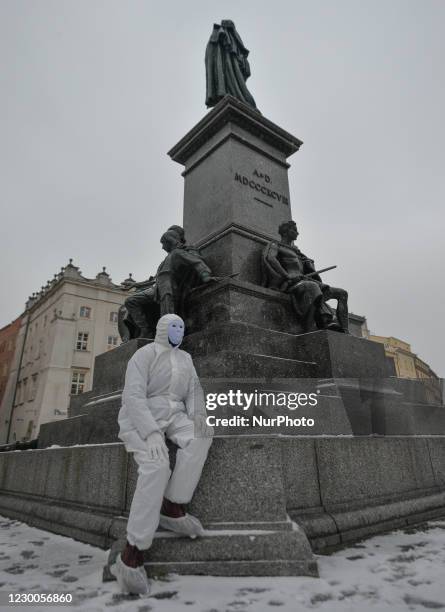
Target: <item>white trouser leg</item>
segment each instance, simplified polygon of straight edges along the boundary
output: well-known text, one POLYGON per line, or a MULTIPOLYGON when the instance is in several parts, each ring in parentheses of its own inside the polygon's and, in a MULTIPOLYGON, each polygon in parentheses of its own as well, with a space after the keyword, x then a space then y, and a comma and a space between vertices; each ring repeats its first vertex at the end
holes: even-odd
POLYGON ((180 503, 188 503, 191 499, 201 476, 202 470, 210 447, 212 442, 212 438, 195 438, 194 431, 194 424, 185 413, 179 413, 174 420, 168 427, 166 433, 168 438, 172 440, 179 447, 176 456, 176 463, 171 477, 164 494, 167 499, 173 502, 180 503))
POLYGON ((127 541, 141 550, 147 549, 151 546, 154 534, 159 524, 160 511, 165 489, 171 472, 168 461, 164 459, 150 459, 147 452, 135 451, 134 458, 138 465, 138 477, 136 487, 131 505, 127 527, 127 541))

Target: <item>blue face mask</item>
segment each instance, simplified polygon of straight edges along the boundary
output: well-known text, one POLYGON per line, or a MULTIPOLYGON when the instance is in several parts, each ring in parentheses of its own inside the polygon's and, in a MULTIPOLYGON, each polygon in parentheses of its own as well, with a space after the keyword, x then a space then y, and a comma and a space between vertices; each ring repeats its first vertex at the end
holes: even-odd
POLYGON ((178 346, 182 342, 184 335, 184 326, 182 322, 178 321, 171 321, 168 326, 168 337, 170 344, 174 346, 178 346))

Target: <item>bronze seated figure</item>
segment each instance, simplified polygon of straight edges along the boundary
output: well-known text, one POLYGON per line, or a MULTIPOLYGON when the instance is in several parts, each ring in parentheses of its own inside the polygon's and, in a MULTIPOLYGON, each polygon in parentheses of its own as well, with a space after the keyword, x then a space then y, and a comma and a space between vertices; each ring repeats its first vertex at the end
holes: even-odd
POLYGON ((295 221, 289 221, 281 224, 278 230, 282 241, 272 241, 265 248, 262 259, 262 285, 291 295, 293 307, 305 333, 321 329, 329 329, 349 334, 348 327, 348 294, 344 289, 333 287, 324 283, 314 267, 314 261, 302 253, 294 243, 299 234, 295 221), (336 311, 326 302, 331 299, 337 300, 337 307, 336 311))
POLYGON ((215 278, 196 247, 186 245, 183 227, 173 225, 162 236, 160 242, 167 255, 158 268, 155 276, 141 283, 135 283, 130 287, 135 290, 126 300, 124 305, 120 308, 118 318, 118 327, 123 342, 136 337, 153 338, 157 321, 164 314, 175 313, 181 316, 184 312, 184 302, 191 289, 199 285, 210 282, 215 278))

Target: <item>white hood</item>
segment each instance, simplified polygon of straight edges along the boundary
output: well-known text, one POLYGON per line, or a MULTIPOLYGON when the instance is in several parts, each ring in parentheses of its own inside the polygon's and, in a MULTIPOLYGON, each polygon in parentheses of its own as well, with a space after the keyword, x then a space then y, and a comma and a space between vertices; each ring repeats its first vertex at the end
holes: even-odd
POLYGON ((175 314, 166 314, 159 319, 157 323, 156 330, 155 342, 165 347, 169 348, 173 348, 169 341, 168 336, 168 327, 171 322, 175 321, 179 321, 184 325, 182 318, 175 314))

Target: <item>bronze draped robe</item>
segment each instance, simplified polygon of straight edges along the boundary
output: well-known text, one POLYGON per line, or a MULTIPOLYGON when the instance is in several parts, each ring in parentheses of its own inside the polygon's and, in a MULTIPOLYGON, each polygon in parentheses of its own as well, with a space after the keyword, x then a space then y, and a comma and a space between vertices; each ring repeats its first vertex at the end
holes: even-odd
POLYGON ((205 58, 206 74, 206 104, 208 108, 214 106, 226 95, 231 95, 256 109, 255 101, 246 86, 246 80, 251 75, 249 63, 247 59, 249 52, 245 47, 233 23, 224 19, 220 25, 214 23, 214 28, 206 48, 205 58))

